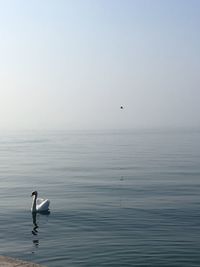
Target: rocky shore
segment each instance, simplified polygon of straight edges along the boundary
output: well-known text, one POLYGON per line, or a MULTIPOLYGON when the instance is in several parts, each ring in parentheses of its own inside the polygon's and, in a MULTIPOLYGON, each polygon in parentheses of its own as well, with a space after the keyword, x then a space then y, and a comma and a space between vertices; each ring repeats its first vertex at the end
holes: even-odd
POLYGON ((46 267, 38 264, 37 264, 29 262, 23 261, 16 259, 4 256, 0 256, 0 267, 46 267))

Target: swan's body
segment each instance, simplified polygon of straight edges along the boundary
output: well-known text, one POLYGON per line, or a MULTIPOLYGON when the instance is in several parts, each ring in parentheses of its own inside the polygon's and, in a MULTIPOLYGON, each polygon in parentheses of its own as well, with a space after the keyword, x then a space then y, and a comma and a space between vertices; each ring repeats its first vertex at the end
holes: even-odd
POLYGON ((36 197, 38 196, 38 195, 37 191, 35 191, 32 193, 33 199, 31 210, 32 213, 39 212, 45 212, 49 211, 49 209, 50 201, 48 199, 44 199, 36 197))

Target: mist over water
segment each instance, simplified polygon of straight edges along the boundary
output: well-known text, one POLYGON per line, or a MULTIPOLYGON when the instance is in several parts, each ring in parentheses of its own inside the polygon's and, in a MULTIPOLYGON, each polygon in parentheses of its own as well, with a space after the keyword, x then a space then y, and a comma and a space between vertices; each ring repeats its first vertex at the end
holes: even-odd
POLYGON ((199 250, 200 220, 200 130, 133 130, 123 131, 81 131, 17 132, 1 133, 0 138, 0 185, 1 189, 0 200, 0 254, 44 264, 51 267, 82 266, 200 266, 199 250), (38 227, 33 234, 34 228, 32 215, 30 211, 32 201, 30 195, 33 190, 37 190, 40 197, 49 197, 51 211, 49 215, 37 215, 36 220, 38 227))

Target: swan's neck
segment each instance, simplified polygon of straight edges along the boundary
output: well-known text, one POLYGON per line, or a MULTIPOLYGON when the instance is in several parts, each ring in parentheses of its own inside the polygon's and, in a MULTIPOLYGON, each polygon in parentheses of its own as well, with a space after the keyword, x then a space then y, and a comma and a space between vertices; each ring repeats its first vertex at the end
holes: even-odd
POLYGON ((32 212, 36 212, 36 201, 37 197, 35 194, 33 197, 32 207, 31 210, 32 212))

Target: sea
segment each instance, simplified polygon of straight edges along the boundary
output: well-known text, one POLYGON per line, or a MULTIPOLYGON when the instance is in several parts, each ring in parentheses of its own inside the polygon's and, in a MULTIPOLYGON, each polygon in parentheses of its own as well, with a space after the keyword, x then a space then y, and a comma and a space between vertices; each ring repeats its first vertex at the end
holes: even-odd
POLYGON ((200 266, 200 129, 135 129, 133 130, 58 131, 14 131, 0 132, 0 254, 38 263, 50 267, 89 267, 108 266, 112 267, 145 266, 159 267, 164 266, 178 266, 183 267, 200 266), (37 214, 35 220, 39 228, 35 229, 32 214, 30 210, 32 201, 31 192, 37 190, 39 197, 50 199, 50 214, 37 214))

